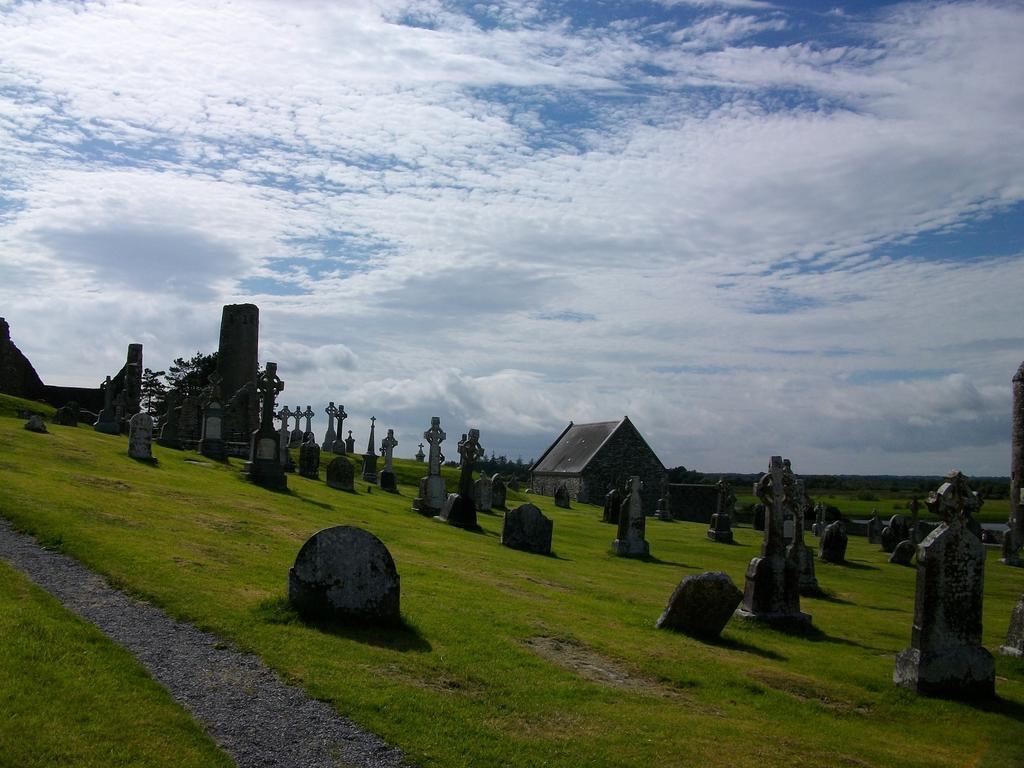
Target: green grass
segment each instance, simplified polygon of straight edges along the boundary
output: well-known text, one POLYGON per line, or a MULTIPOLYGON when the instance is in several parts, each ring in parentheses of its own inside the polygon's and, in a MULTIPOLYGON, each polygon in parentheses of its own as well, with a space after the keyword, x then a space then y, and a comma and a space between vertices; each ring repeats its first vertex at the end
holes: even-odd
POLYGON ((38 768, 60 766, 82 768, 122 766, 162 768, 228 766, 232 763, 164 689, 155 683, 129 653, 113 643, 98 630, 67 611, 56 601, 0 560, 0 766, 15 768, 38 768))
MULTIPOLYGON (((851 539, 849 566, 818 565, 818 579, 832 596, 802 601, 817 631, 802 637, 732 621, 715 645, 654 629, 654 623, 681 577, 706 570, 725 570, 742 589, 745 567, 760 545, 755 532, 738 528, 735 547, 709 542, 700 524, 648 522, 651 560, 617 559, 608 552, 615 528, 599 522, 600 508, 583 504, 561 511, 546 497, 529 498, 554 520, 554 557, 534 556, 499 546, 501 514, 480 515, 483 533, 470 533, 418 516, 409 509, 423 465, 396 461, 401 496, 367 490, 362 482, 354 495, 293 475, 287 493, 266 492, 240 477, 241 461, 198 463, 199 456, 155 447, 156 465, 129 460, 124 438, 53 426, 50 435, 28 434, 14 419, 0 419, 0 514, 172 613, 256 652, 288 678, 404 750, 423 766, 767 766, 1019 766, 1024 763, 1024 663, 997 657, 999 700, 986 708, 918 697, 892 686, 893 656, 910 642, 915 571, 894 566, 863 539, 851 539), (303 625, 286 606, 287 572, 301 544, 315 531, 335 524, 358 524, 381 538, 394 556, 402 581, 403 630, 373 631, 303 625)), ((992 650, 1003 641, 1013 605, 1024 587, 1024 572, 1001 566, 990 552, 986 578, 985 643, 992 650)), ((456 486, 455 472, 446 471, 450 491, 456 486)))

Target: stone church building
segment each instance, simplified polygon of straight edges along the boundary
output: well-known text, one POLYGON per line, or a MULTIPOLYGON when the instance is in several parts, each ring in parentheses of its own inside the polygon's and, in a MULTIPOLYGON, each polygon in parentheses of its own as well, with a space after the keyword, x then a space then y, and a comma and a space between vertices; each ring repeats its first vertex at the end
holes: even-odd
POLYGON ((621 489, 632 475, 640 476, 644 484, 642 495, 645 512, 653 514, 667 470, 627 416, 618 421, 577 424, 571 422, 531 468, 531 488, 534 493, 552 496, 560 483, 565 483, 571 498, 584 503, 602 504, 606 493, 614 487, 621 489))

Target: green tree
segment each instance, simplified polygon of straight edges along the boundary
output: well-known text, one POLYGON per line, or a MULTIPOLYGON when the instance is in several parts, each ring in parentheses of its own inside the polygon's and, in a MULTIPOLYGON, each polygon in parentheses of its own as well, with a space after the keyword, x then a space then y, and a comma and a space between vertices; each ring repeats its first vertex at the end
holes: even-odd
POLYGON ((155 415, 163 409, 163 405, 167 391, 167 387, 160 378, 166 375, 165 371, 154 371, 145 367, 141 383, 141 394, 143 407, 148 414, 155 415))
POLYGON ((197 395, 208 383, 209 376, 217 369, 217 353, 205 354, 198 351, 190 359, 176 358, 171 365, 165 377, 168 389, 177 390, 183 397, 197 395))

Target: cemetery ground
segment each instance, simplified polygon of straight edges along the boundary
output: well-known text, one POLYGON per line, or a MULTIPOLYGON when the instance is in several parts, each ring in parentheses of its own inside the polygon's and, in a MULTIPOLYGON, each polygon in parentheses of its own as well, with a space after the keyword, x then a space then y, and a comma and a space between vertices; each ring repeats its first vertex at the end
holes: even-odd
MULTIPOLYGON (((125 438, 48 424, 49 434, 30 434, 20 418, 0 418, 0 516, 107 577, 113 584, 262 658, 281 675, 404 751, 422 766, 963 766, 1024 765, 1024 662, 996 654, 997 700, 975 704, 924 698, 892 685, 894 655, 910 643, 916 570, 888 564, 878 546, 851 536, 847 565, 815 564, 826 597, 801 599, 814 621, 813 631, 793 635, 733 619, 715 643, 653 628, 673 589, 684 576, 710 570, 725 570, 742 590, 746 565, 759 549, 761 533, 737 527, 735 546, 707 541, 704 525, 648 519, 649 560, 616 559, 609 551, 616 528, 599 522, 601 508, 585 504, 557 510, 552 499, 509 492, 509 507, 529 499, 555 521, 552 558, 500 547, 501 512, 478 515, 483 532, 472 533, 419 516, 409 508, 426 465, 396 460, 400 495, 387 494, 358 481, 353 495, 292 474, 287 493, 269 492, 242 479, 240 459, 221 463, 154 445, 155 464, 129 459, 125 438), (300 546, 313 532, 339 523, 364 527, 388 545, 401 575, 403 628, 370 629, 302 622, 287 605, 287 573, 300 546)), ((105 765, 91 750, 128 741, 155 766, 162 752, 181 765, 227 762, 127 655, 5 567, 0 568, 0 642, 18 648, 24 663, 0 660, 0 696, 51 724, 46 728, 0 716, 0 743, 26 756, 38 752, 59 732, 65 765, 105 765), (85 717, 77 701, 89 701, 92 718, 85 717), (53 685, 67 695, 46 696, 53 685), (86 672, 85 660, 103 662, 86 672)), ((999 565, 997 550, 988 549, 983 642, 992 651, 1004 641, 1012 607, 1024 589, 1024 571, 999 565)), ((867 501, 886 517, 896 500, 867 501)), ((0 395, 0 414, 12 416, 16 408, 0 395)), ((456 486, 455 471, 444 469, 450 491, 456 486)), ((991 502, 982 512, 1006 518, 991 502)))

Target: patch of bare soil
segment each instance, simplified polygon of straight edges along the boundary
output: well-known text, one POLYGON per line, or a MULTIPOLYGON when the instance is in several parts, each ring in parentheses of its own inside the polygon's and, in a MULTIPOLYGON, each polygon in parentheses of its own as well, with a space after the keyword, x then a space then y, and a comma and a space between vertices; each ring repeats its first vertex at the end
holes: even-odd
POLYGON ((857 705, 837 697, 831 692, 824 689, 813 679, 769 669, 758 669, 747 673, 750 677, 776 690, 803 701, 814 701, 824 708, 834 712, 866 714, 870 711, 871 707, 866 705, 857 705))
POLYGON ((76 483, 93 487, 125 492, 132 491, 131 486, 122 481, 109 478, 103 478, 94 476, 82 475, 73 475, 72 480, 76 483))

